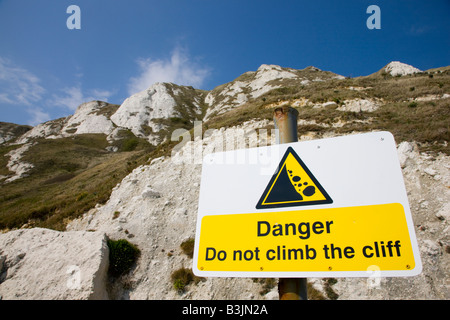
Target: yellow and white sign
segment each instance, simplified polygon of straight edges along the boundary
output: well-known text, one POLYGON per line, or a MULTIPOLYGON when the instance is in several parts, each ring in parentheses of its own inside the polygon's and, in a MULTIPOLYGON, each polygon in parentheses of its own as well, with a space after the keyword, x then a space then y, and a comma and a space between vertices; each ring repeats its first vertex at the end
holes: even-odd
MULTIPOLYGON (((215 153, 204 158, 194 258, 194 273, 200 276, 253 277, 369 277, 378 269, 380 276, 408 276, 420 274, 422 268, 407 197, 392 135, 387 132, 373 133, 260 148, 234 151, 238 153, 245 153, 251 159, 250 153, 256 151, 262 158, 257 161, 241 163, 217 161, 224 156, 215 153), (262 165, 268 166, 273 170, 261 170, 262 165)), ((226 159, 234 159, 228 154, 226 159)))

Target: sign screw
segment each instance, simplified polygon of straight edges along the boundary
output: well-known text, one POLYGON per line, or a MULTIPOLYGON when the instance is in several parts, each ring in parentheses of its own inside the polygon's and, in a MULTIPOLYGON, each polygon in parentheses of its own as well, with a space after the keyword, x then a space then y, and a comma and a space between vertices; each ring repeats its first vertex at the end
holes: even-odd
POLYGON ((405 266, 407 267, 405 268, 410 269, 410 265, 409 264, 405 266))
POLYGON ((201 265, 200 270, 203 270, 205 268, 202 266, 201 265))
POLYGON ((329 265, 328 270, 332 270, 332 267, 330 266, 329 265))
POLYGON ((260 267, 260 270, 263 271, 265 269, 262 267, 260 267))

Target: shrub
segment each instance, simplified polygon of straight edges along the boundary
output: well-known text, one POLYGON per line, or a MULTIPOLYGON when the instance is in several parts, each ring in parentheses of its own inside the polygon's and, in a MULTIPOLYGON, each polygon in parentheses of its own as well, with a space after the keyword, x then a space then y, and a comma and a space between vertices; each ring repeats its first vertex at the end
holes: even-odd
POLYGON ((136 138, 130 138, 123 141, 123 142, 121 151, 125 152, 134 151, 138 145, 139 144, 139 140, 136 138))
POLYGON ((183 292, 186 284, 180 279, 176 279, 173 284, 175 289, 178 291, 183 292))
POLYGON ((119 217, 120 213, 119 211, 115 211, 113 215, 113 219, 112 217, 113 220, 119 217))
POLYGON ((205 278, 198 277, 194 275, 191 269, 182 267, 181 268, 174 271, 171 275, 171 281, 172 279, 174 289, 175 289, 180 292, 184 292, 185 287, 190 283, 191 283, 193 280, 196 285, 199 281, 201 281, 205 278))
POLYGON ((336 284, 337 283, 337 279, 333 278, 325 278, 325 284, 324 286, 325 292, 327 296, 330 300, 334 300, 338 299, 339 295, 333 290, 332 286, 336 284))
POLYGON ((183 267, 179 269, 174 271, 171 275, 171 280, 172 278, 174 288, 178 291, 184 291, 185 286, 189 284, 194 278, 194 276, 191 269, 185 268, 183 267))
POLYGON ((120 239, 118 240, 108 240, 107 243, 110 251, 109 254, 109 271, 110 275, 116 277, 129 272, 131 268, 137 259, 141 251, 134 245, 124 239, 120 239))
POLYGON ((195 244, 195 240, 192 238, 188 238, 190 239, 185 240, 180 246, 184 254, 186 254, 188 257, 193 258, 193 253, 195 244))

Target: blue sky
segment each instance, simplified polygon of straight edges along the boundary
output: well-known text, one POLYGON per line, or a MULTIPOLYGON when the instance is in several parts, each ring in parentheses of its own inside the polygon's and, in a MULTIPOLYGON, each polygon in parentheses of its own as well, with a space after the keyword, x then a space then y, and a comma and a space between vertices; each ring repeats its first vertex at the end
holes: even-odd
POLYGON ((121 104, 124 99, 158 81, 165 81, 207 90, 233 80, 244 72, 256 70, 261 64, 272 64, 299 69, 312 65, 321 69, 352 77, 366 75, 376 72, 392 60, 410 64, 422 70, 450 65, 450 0, 415 1, 371 0, 326 1, 274 0, 76 0, 0 0, 0 121, 31 125, 72 114, 80 103, 96 99, 121 104), (68 30, 66 22, 71 15, 65 12, 70 5, 77 5, 81 11, 81 29, 68 30), (381 11, 381 29, 367 29, 366 22, 371 14, 365 12, 370 5, 377 5, 381 11))

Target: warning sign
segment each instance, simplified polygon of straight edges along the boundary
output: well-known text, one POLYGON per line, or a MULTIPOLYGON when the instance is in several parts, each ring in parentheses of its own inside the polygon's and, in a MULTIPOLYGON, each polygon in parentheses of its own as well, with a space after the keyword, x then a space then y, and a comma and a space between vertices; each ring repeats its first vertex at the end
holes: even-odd
POLYGON ((413 276, 421 272, 422 266, 412 218, 394 138, 389 132, 375 132, 370 133, 209 154, 203 160, 193 266, 193 271, 198 277, 371 277, 375 269, 380 277, 413 276), (231 162, 223 159, 248 159, 248 161, 231 162))
POLYGON ((371 266, 376 265, 380 270, 401 271, 408 271, 415 268, 415 262, 403 206, 399 203, 334 209, 321 209, 229 215, 204 216, 202 223, 205 230, 202 234, 198 260, 200 271, 225 271, 270 272, 279 271, 290 272, 295 271, 299 272, 316 271, 326 272, 359 271, 363 275, 371 266))
POLYGON ((270 181, 256 206, 257 209, 284 207, 332 203, 333 201, 304 163, 290 146, 286 152, 279 165, 277 170, 270 181))

